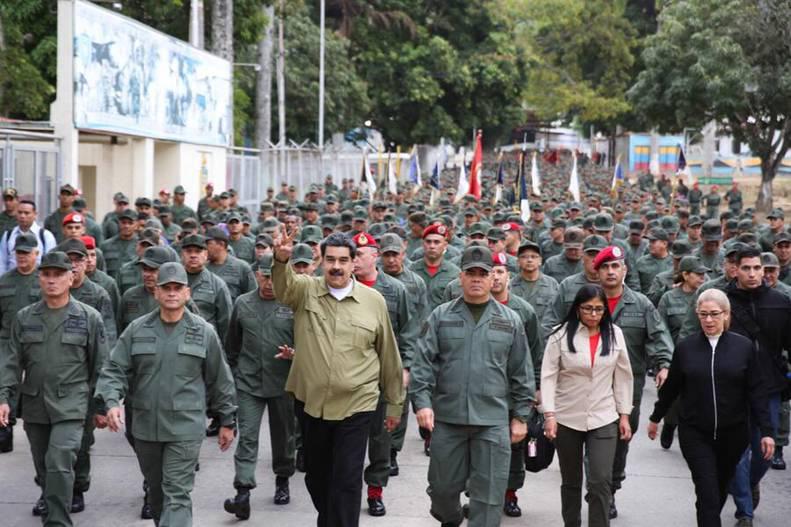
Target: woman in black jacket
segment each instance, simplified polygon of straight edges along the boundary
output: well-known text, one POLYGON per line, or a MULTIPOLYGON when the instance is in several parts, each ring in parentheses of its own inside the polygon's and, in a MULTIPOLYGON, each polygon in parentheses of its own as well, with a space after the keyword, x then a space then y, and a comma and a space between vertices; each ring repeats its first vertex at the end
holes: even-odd
POLYGON ((751 341, 740 335, 727 331, 730 317, 730 303, 726 295, 718 289, 709 289, 702 293, 697 302, 696 311, 703 330, 680 341, 676 347, 667 380, 662 387, 648 426, 648 435, 653 440, 657 436, 658 424, 680 394, 679 441, 682 452, 691 472, 697 498, 696 504, 698 527, 721 527, 720 514, 727 497, 728 486, 741 456, 749 443, 749 418, 757 421, 762 433, 761 445, 764 458, 771 459, 774 449, 772 429, 762 377, 756 363, 756 350, 751 341))

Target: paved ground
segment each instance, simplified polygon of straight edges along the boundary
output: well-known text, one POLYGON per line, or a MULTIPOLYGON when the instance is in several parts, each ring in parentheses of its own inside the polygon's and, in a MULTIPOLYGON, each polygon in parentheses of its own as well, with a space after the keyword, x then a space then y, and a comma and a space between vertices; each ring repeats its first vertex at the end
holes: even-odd
MULTIPOLYGON (((648 440, 643 427, 633 443, 628 465, 628 478, 617 500, 620 516, 612 524, 617 527, 695 526, 693 489, 687 468, 676 445, 669 451, 662 450, 657 443, 648 440)), ((152 524, 138 519, 142 480, 133 454, 121 434, 99 431, 93 451, 93 486, 87 497, 87 510, 73 517, 76 526, 146 526, 152 524)), ((382 518, 370 518, 363 508, 360 524, 367 527, 434 527, 438 525, 428 514, 429 502, 425 493, 428 459, 424 455, 412 418, 405 449, 400 458, 401 475, 392 479, 385 492, 388 514, 382 518)), ((33 482, 31 459, 24 434, 18 424, 16 449, 13 453, 0 455, 0 525, 7 527, 32 527, 41 523, 29 513, 39 493, 33 482)), ((206 440, 201 455, 201 467, 193 494, 195 526, 223 526, 239 523, 222 510, 222 501, 234 493, 232 487, 233 471, 232 452, 220 453, 215 441, 206 440)), ((300 473, 292 481, 292 503, 286 506, 275 506, 272 502, 274 479, 269 467, 271 460, 267 444, 263 447, 258 471, 259 487, 253 494, 253 514, 249 525, 271 525, 280 527, 315 526, 315 516, 300 473)), ((525 488, 518 493, 524 513, 519 519, 503 518, 503 526, 530 525, 561 526, 558 467, 557 463, 538 475, 528 474, 525 488)), ((771 470, 762 484, 762 498, 755 522, 756 527, 788 526, 791 515, 791 470, 782 472, 771 470)), ((723 526, 733 525, 733 505, 730 499, 723 515, 723 526)), ((655 393, 650 387, 644 399, 643 415, 648 415, 655 393)))

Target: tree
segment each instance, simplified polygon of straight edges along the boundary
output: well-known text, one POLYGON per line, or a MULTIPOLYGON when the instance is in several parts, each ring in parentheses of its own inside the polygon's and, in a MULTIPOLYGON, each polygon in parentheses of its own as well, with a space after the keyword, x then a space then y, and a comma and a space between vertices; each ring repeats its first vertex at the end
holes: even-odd
POLYGON ((724 132, 733 135, 735 140, 747 143, 752 151, 761 161, 762 182, 756 205, 757 210, 768 211, 772 206, 772 184, 779 165, 791 145, 791 7, 786 0, 698 0, 671 2, 660 14, 658 32, 647 40, 643 56, 645 67, 628 94, 638 113, 649 123, 664 131, 679 131, 686 127, 701 127, 711 121, 716 121, 724 132))

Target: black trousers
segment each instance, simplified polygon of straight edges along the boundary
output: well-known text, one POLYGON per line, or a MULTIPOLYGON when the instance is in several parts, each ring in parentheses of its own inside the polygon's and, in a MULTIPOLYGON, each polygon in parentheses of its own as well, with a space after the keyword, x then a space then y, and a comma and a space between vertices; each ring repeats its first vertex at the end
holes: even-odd
POLYGON ((696 494, 697 526, 702 527, 721 527, 720 513, 728 495, 728 487, 740 458, 749 444, 749 431, 746 423, 718 430, 716 440, 712 433, 703 431, 681 422, 678 427, 680 448, 691 472, 696 494))
POLYGON ((317 527, 357 527, 359 523, 362 489, 362 476, 371 418, 375 412, 360 412, 337 422, 312 417, 304 412, 304 403, 295 400, 296 413, 302 427, 306 473, 305 482, 315 508, 318 512, 317 527))

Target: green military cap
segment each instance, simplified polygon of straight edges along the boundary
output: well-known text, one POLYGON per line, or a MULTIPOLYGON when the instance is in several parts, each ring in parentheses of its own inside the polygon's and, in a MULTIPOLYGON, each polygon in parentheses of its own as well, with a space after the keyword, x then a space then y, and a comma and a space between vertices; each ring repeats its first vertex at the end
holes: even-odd
POLYGON ((594 251, 598 252, 604 249, 608 244, 607 240, 603 236, 597 235, 589 235, 584 239, 583 244, 583 252, 590 252, 594 251))
POLYGON ((671 247, 671 251, 674 258, 680 258, 692 254, 692 247, 689 242, 685 239, 679 239, 674 241, 671 247))
POLYGON ((614 211, 617 212, 623 212, 625 211, 625 207, 620 203, 616 203, 614 207, 614 211))
POLYGON ((763 267, 768 267, 773 268, 775 267, 780 268, 780 263, 778 257, 774 253, 770 252, 761 252, 761 262, 763 267))
POLYGON ((557 218, 565 215, 565 211, 563 208, 559 207, 552 207, 554 208, 550 209, 549 214, 551 218, 557 218))
POLYGON ((478 215, 478 211, 473 207, 470 207, 464 210, 464 216, 476 216, 478 215))
POLYGON ((309 190, 308 193, 318 193, 319 189, 318 190, 318 185, 314 183, 309 186, 309 190))
POLYGON ((740 234, 736 237, 737 240, 748 245, 757 245, 759 241, 755 233, 749 232, 745 232, 740 234))
POLYGON ((533 251, 541 256, 543 254, 541 249, 539 245, 531 240, 525 239, 519 246, 517 252, 517 256, 521 255, 523 251, 529 250, 533 251))
POLYGON ((689 217, 688 224, 689 227, 702 226, 704 222, 702 218, 697 215, 693 215, 689 217))
POLYGON ((318 206, 319 205, 314 202, 305 202, 302 207, 304 211, 318 211, 318 206))
POLYGON ((217 224, 217 221, 211 216, 205 216, 201 221, 201 225, 210 225, 212 226, 217 224))
POLYGON ((541 203, 536 201, 534 201, 530 203, 530 210, 533 211, 543 211, 543 207, 541 203))
POLYGON ((250 216, 246 214, 242 214, 242 223, 248 225, 250 225, 252 222, 250 216))
POLYGON ((477 201, 477 199, 471 194, 465 194, 462 199, 464 201, 472 203, 477 201))
POLYGON ((783 242, 791 242, 791 234, 785 231, 782 231, 775 235, 773 242, 773 246, 783 242))
POLYGON ((87 204, 84 198, 80 197, 76 197, 78 198, 75 198, 72 204, 72 208, 76 211, 80 212, 87 208, 87 204))
POLYGON ((486 236, 487 232, 491 229, 491 225, 487 222, 474 222, 470 227, 467 233, 469 237, 470 236, 477 235, 481 235, 486 236))
POLYGON ((43 256, 39 268, 42 270, 49 268, 55 268, 70 271, 73 269, 72 263, 67 254, 61 251, 53 250, 43 256))
POLYGON ((231 188, 227 190, 229 197, 232 197, 237 195, 238 194, 236 190, 232 188, 231 188))
POLYGON ((666 230, 660 227, 655 227, 650 230, 647 236, 648 240, 652 241, 657 240, 665 241, 669 241, 669 236, 666 230))
POLYGON ((367 198, 363 198, 356 201, 355 206, 361 207, 367 209, 370 204, 370 200, 367 198))
POLYGON ((191 230, 196 229, 198 228, 198 224, 196 219, 194 218, 188 217, 190 218, 186 218, 181 222, 181 226, 183 230, 191 230))
POLYGON ((291 255, 290 260, 291 264, 300 263, 305 263, 309 264, 313 262, 313 252, 312 248, 308 245, 304 243, 299 243, 294 245, 291 255))
POLYGON ((408 218, 409 222, 418 224, 424 226, 424 227, 428 225, 428 219, 426 213, 421 211, 411 213, 408 218))
POLYGON ((251 267, 254 272, 256 271, 266 276, 270 276, 271 275, 273 260, 273 255, 270 253, 261 256, 255 261, 251 267))
POLYGON ((157 246, 160 242, 160 236, 158 231, 152 228, 144 228, 138 237, 138 244, 148 244, 152 246, 157 246))
POLYGON ((726 221, 724 226, 726 230, 730 231, 734 231, 738 230, 738 228, 739 222, 735 219, 731 218, 726 221))
POLYGON ((559 228, 566 228, 567 224, 566 220, 561 218, 555 218, 552 220, 551 227, 552 229, 559 228))
POLYGON ((407 235, 405 229, 399 225, 395 224, 389 227, 387 232, 390 233, 398 235, 402 240, 406 238, 407 235))
POLYGON ((226 218, 225 224, 226 223, 230 223, 233 221, 242 222, 242 215, 237 212, 231 212, 226 218))
POLYGON ((261 232, 272 232, 276 231, 279 227, 280 223, 277 219, 273 218, 267 218, 262 222, 261 227, 261 232))
POLYGON ((702 229, 702 237, 704 241, 718 241, 722 239, 722 234, 721 225, 718 220, 708 220, 704 222, 702 229))
POLYGON ((665 216, 661 218, 660 223, 661 227, 667 232, 673 234, 677 234, 680 228, 680 225, 678 219, 672 216, 665 216))
POLYGON ((274 204, 268 201, 262 201, 260 204, 260 210, 263 211, 269 211, 274 210, 274 204))
POLYGON ((228 234, 222 228, 218 227, 210 227, 206 232, 206 240, 222 241, 228 244, 229 240, 228 234))
POLYGON ((397 221, 397 219, 395 215, 391 213, 387 213, 384 217, 384 221, 389 223, 393 223, 397 221))
POLYGON ((475 246, 468 246, 462 254, 461 263, 461 269, 464 271, 474 268, 479 268, 491 272, 493 259, 491 250, 487 247, 475 246))
POLYGON ((10 198, 16 198, 18 197, 18 193, 16 189, 11 187, 10 187, 3 189, 3 190, 2 194, 3 198, 9 197, 10 198))
POLYGON ((70 238, 65 240, 56 246, 54 250, 69 254, 78 254, 86 258, 88 254, 86 246, 82 240, 70 238))
POLYGON ((583 208, 582 204, 579 202, 575 202, 572 202, 569 207, 569 210, 576 210, 581 211, 583 208))
POLYGON ((730 211, 724 211, 719 214, 719 218, 722 223, 723 220, 727 220, 733 218, 734 214, 730 211))
POLYGON ((289 191, 296 191, 296 186, 294 185, 289 185, 288 188, 289 191))
POLYGON ((451 203, 449 199, 447 198, 441 198, 439 201, 439 207, 450 207, 451 205, 451 203))
POLYGON ((334 204, 338 202, 336 197, 334 194, 330 194, 326 196, 325 201, 328 204, 334 204))
POLYGON ((370 225, 367 231, 374 239, 378 242, 383 234, 387 231, 388 225, 384 223, 376 223, 371 225, 370 225))
POLYGON ((769 214, 767 215, 767 219, 784 219, 784 212, 782 208, 773 208, 769 214))
POLYGON ((154 246, 146 248, 142 258, 138 262, 138 264, 144 265, 149 268, 158 269, 165 263, 175 261, 173 257, 172 251, 165 247, 159 246, 154 246))
POLYGON ((300 235, 300 243, 320 243, 323 238, 323 234, 321 228, 315 225, 308 225, 302 228, 300 235))
POLYGON ((354 211, 353 218, 354 221, 366 221, 368 218, 368 213, 366 209, 361 207, 357 207, 354 211))
POLYGON ((744 250, 750 247, 749 245, 739 241, 738 241, 725 248, 724 255, 727 258, 744 250))
POLYGON ((166 262, 159 267, 157 283, 158 286, 162 286, 171 283, 175 283, 183 285, 188 285, 188 279, 186 270, 181 263, 175 262, 166 262))
POLYGON ((384 233, 379 241, 380 248, 380 252, 383 254, 389 252, 401 253, 403 250, 403 241, 401 237, 394 233, 384 233))
POLYGON ((737 228, 738 230, 743 232, 747 231, 751 231, 753 228, 753 224, 752 220, 748 219, 740 219, 737 224, 737 228))
POLYGON ((29 253, 38 247, 36 235, 31 232, 26 233, 19 233, 15 240, 15 244, 14 251, 16 252, 29 253))
POLYGON ((387 209, 387 205, 385 202, 381 201, 375 201, 373 204, 372 209, 387 209))
POLYGON ((135 221, 138 219, 138 214, 135 210, 131 209, 126 209, 118 215, 118 220, 120 221, 124 220, 135 221))
POLYGON ((594 230, 602 232, 608 232, 613 230, 614 226, 613 220, 610 214, 604 213, 598 213, 593 219, 593 226, 594 230))
POLYGON ((487 231, 486 235, 487 239, 492 240, 504 240, 506 236, 504 231, 498 227, 492 227, 487 231))
POLYGON ((199 234, 192 234, 185 237, 181 242, 182 248, 193 247, 197 247, 203 249, 207 248, 206 242, 206 238, 199 234))
POLYGON ((265 233, 261 233, 256 236, 255 243, 256 246, 260 246, 273 247, 273 240, 271 236, 265 233))
POLYGON ((339 216, 335 214, 324 214, 320 216, 319 221, 320 226, 324 228, 333 228, 338 225, 339 221, 339 216))
POLYGON ((186 194, 186 192, 185 188, 181 185, 178 185, 174 188, 173 193, 176 194, 186 194))
POLYGON ((280 209, 287 209, 288 207, 288 202, 283 200, 276 202, 275 206, 280 209))
POLYGON ((340 217, 340 224, 349 226, 353 223, 354 215, 352 211, 345 210, 341 212, 340 217))
MULTIPOLYGON (((584 246, 585 235, 583 230, 576 227, 572 227, 567 229, 564 233, 564 248, 583 248, 584 246)), ((606 243, 601 246, 604 247, 606 243)))
POLYGON ((711 270, 705 266, 700 260, 699 258, 695 256, 687 255, 682 258, 679 264, 679 272, 692 272, 702 274, 708 273, 711 270))
POLYGON ((153 203, 152 204, 152 200, 146 197, 137 197, 135 201, 135 206, 139 207, 144 206, 146 206, 151 207, 153 203))
POLYGON ((583 220, 583 229, 587 231, 589 231, 593 229, 594 220, 594 216, 585 216, 583 220))
POLYGON ((165 216, 172 213, 170 206, 163 205, 159 207, 159 214, 158 214, 160 217, 165 216))
POLYGON ((225 191, 224 191, 220 193, 219 198, 222 199, 229 199, 230 197, 230 196, 229 192, 225 191))

